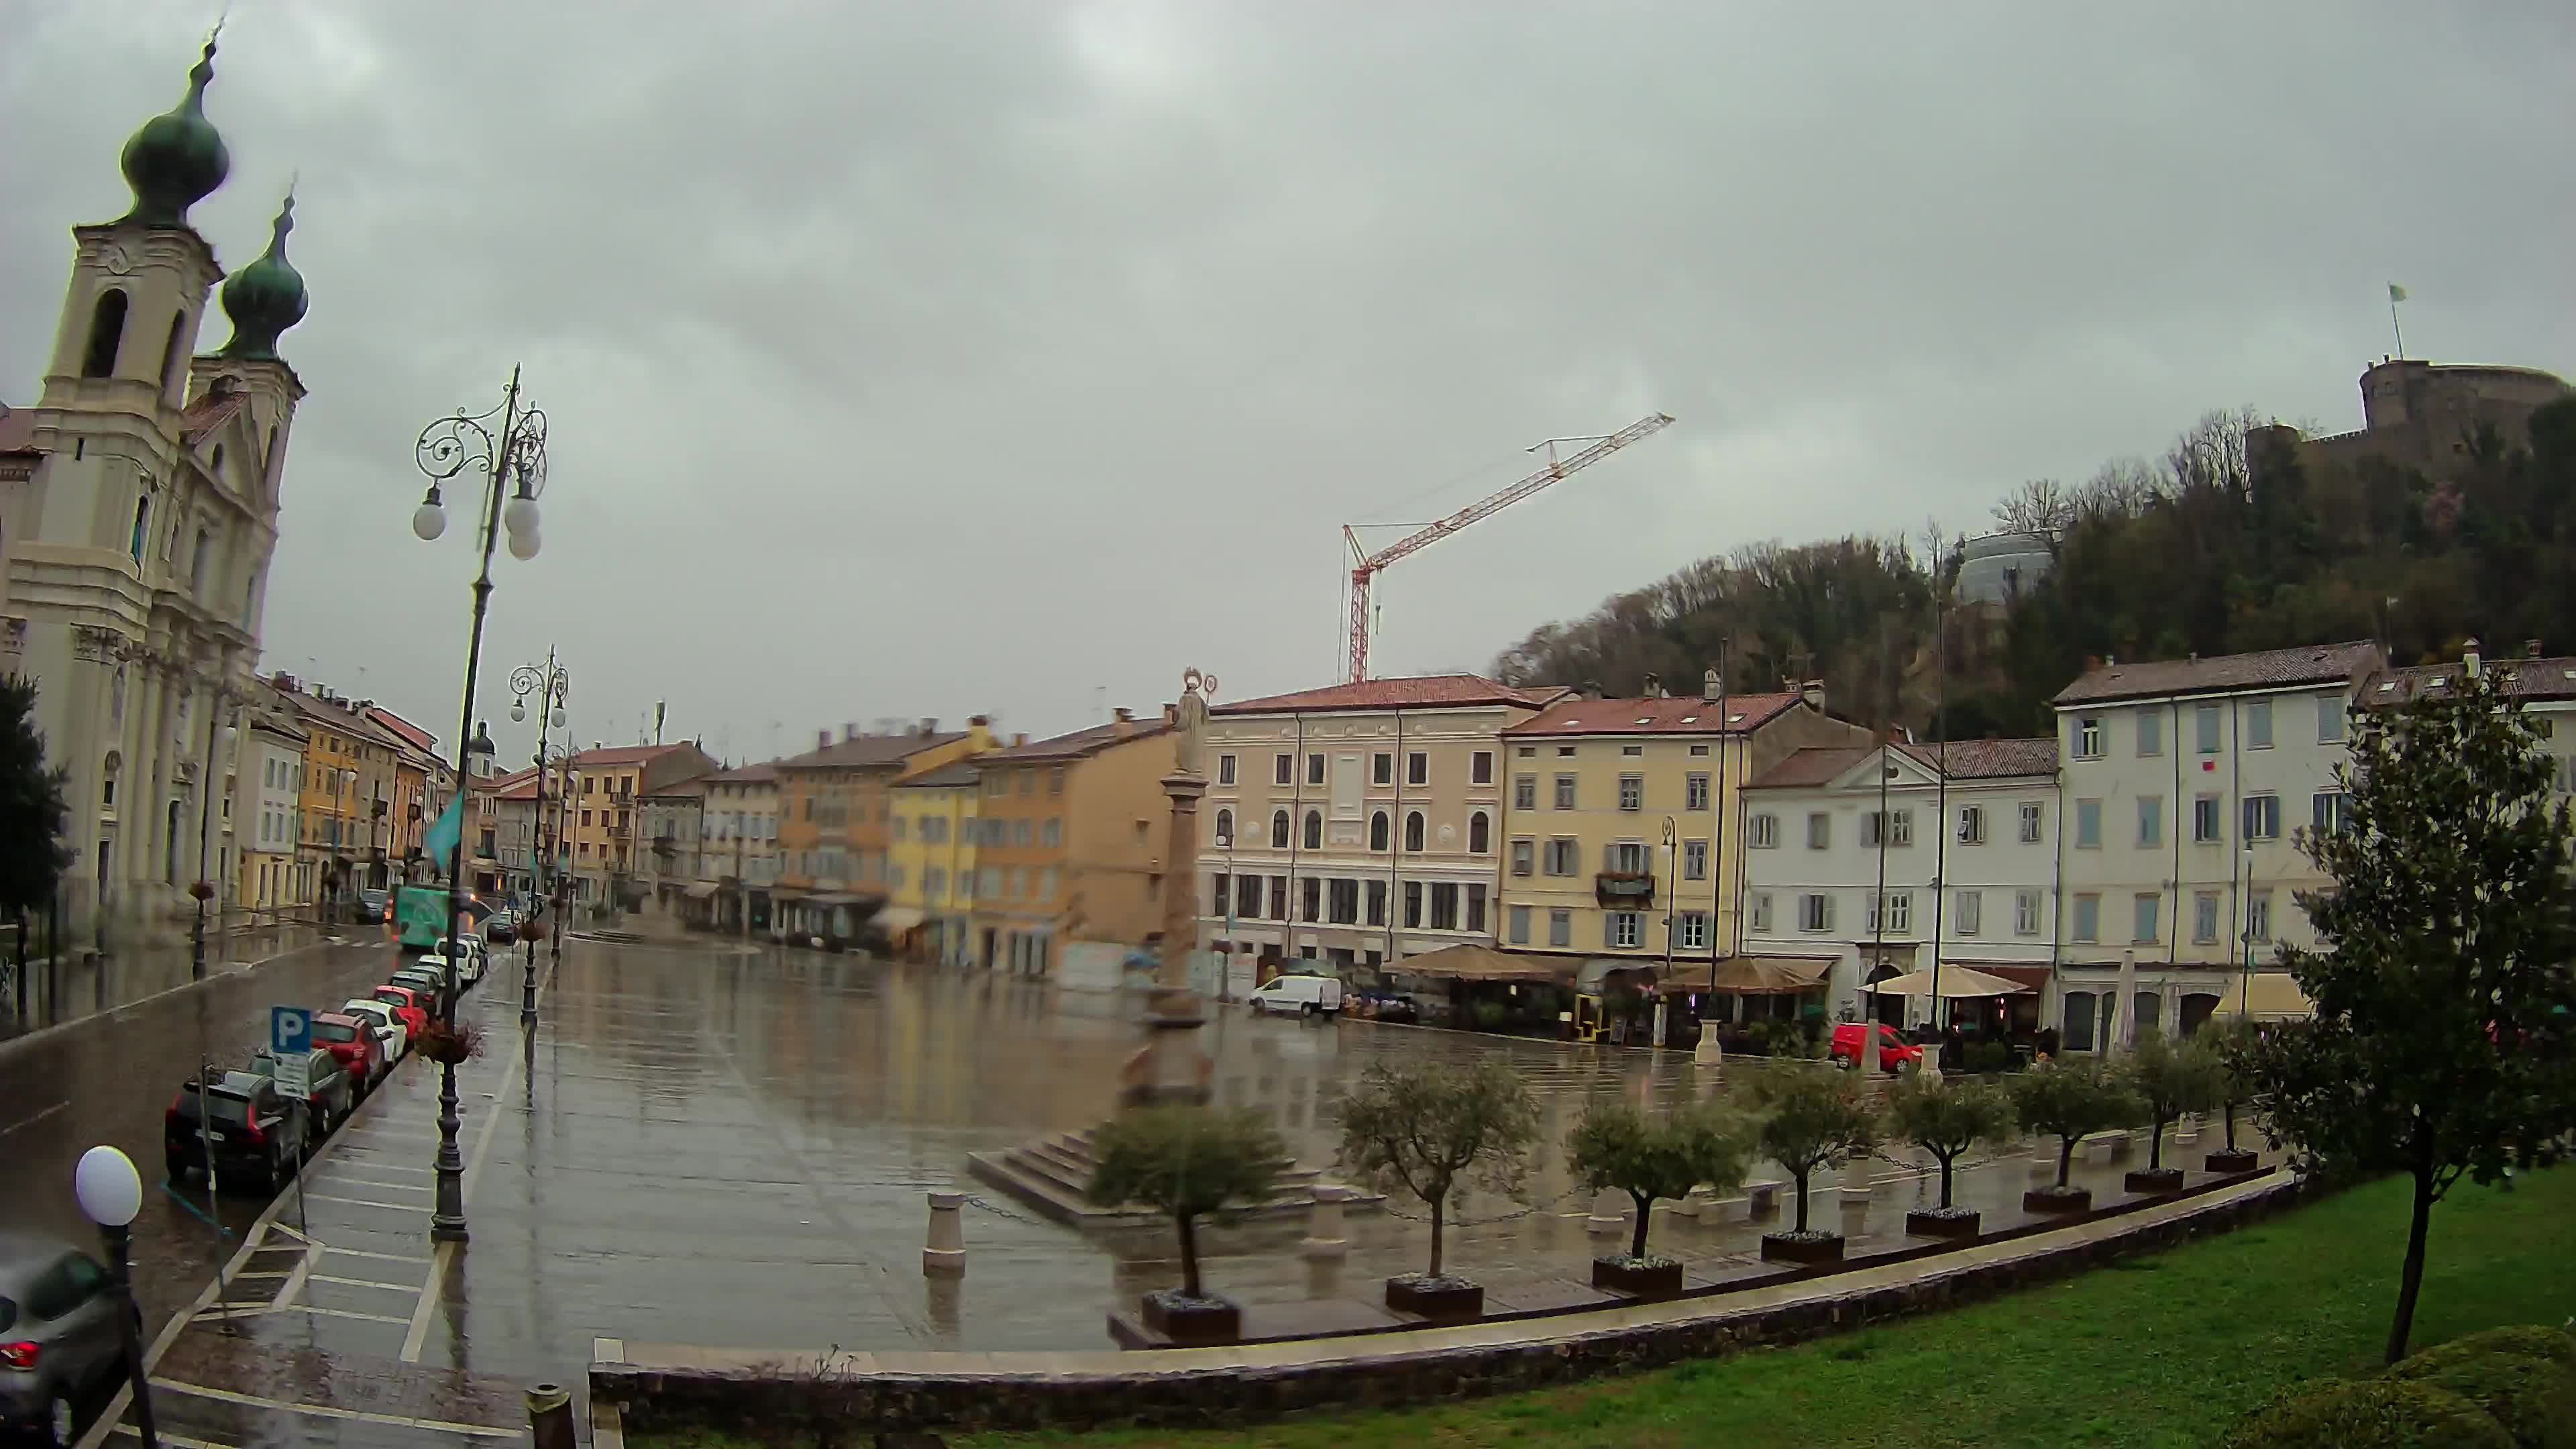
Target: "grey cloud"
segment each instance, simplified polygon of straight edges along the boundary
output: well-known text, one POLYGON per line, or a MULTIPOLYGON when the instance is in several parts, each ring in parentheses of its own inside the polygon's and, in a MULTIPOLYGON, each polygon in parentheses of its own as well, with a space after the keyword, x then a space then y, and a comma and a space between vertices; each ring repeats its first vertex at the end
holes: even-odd
MULTIPOLYGON (((561 641, 578 673, 584 736, 626 737, 654 698, 740 755, 828 720, 999 709, 1010 726, 1046 730, 1171 695, 1182 662, 1215 667, 1234 693, 1323 683, 1339 661, 1343 521, 1431 517, 1515 476, 1529 442, 1673 411, 1668 433, 1389 573, 1384 668, 1475 662, 1534 624, 1746 540, 1977 522, 2011 483, 2150 449, 2209 406, 2350 424, 2353 376, 2387 346, 2381 285, 2406 281, 2418 351, 2562 368, 2573 284, 2556 256, 2576 212, 2556 146, 2576 117, 2562 81, 2576 50, 2564 8, 2315 3, 2254 6, 1518 5, 311 6, 245 8, 229 28, 212 109, 235 149, 234 181, 199 216, 227 259, 247 259, 287 172, 302 172, 297 250, 315 305, 286 348, 309 382, 269 614, 271 652, 453 727, 466 549, 410 542, 411 434, 445 408, 489 405, 515 359, 555 422, 546 556, 500 569, 491 651, 506 663, 561 641)), ((0 72, 0 134, 45 140, 13 147, 0 397, 30 399, 58 305, 66 226, 121 210, 114 148, 176 93, 202 13, 188 6, 50 1, 0 72)))

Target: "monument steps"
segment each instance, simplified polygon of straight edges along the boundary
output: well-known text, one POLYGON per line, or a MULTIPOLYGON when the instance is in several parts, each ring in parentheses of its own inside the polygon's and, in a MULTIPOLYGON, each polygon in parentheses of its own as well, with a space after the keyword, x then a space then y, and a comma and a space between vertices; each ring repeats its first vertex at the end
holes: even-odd
MULTIPOLYGON (((1084 1192, 1097 1164, 1089 1128, 1032 1140, 1002 1151, 970 1153, 967 1168, 974 1179, 1010 1195, 1023 1205, 1055 1221, 1087 1229, 1159 1224, 1160 1215, 1133 1207, 1105 1208, 1089 1201, 1084 1192)), ((1282 1168, 1277 1194, 1268 1202, 1234 1211, 1238 1217, 1257 1218, 1304 1212, 1312 1208, 1312 1189, 1321 1178, 1321 1170, 1289 1163, 1282 1168)), ((1346 1207, 1365 1210, 1382 1204, 1382 1195, 1357 1191, 1346 1207)))

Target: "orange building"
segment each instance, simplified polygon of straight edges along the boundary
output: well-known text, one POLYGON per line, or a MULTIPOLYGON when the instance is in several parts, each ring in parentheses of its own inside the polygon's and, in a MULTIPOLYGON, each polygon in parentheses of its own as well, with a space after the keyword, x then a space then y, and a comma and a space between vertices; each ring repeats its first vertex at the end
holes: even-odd
POLYGON ((1059 971, 1064 942, 1087 941, 1142 945, 1159 930, 1169 801, 1158 782, 1173 769, 1172 716, 1140 722, 1123 708, 1109 724, 995 751, 977 758, 983 792, 976 821, 978 873, 969 933, 974 960, 1031 976, 1059 971))
POLYGON ((640 861, 634 818, 638 796, 722 768, 718 762, 690 742, 676 744, 593 748, 574 756, 572 795, 565 808, 564 840, 571 853, 570 868, 577 900, 585 904, 607 902, 624 911, 641 905, 640 861))
POLYGON ((848 726, 838 742, 822 731, 815 750, 774 763, 778 794, 778 878, 772 894, 772 929, 790 937, 819 938, 835 950, 856 943, 870 918, 891 894, 888 853, 892 814, 890 789, 896 782, 987 751, 994 745, 987 719, 977 715, 964 731, 942 732, 931 718, 902 733, 863 734, 848 726))

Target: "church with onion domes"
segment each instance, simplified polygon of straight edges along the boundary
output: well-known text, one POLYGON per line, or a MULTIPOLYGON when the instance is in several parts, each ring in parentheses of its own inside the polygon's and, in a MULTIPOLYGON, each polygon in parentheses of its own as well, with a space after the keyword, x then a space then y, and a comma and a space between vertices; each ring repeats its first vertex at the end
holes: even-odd
POLYGON ((0 413, 1 668, 35 680, 48 761, 67 772, 65 844, 74 852, 60 892, 65 930, 106 939, 167 932, 194 912, 191 885, 207 880, 226 901, 239 859, 232 781, 259 654, 264 593, 276 542, 291 429, 305 388, 279 346, 309 305, 303 280, 287 257, 294 199, 287 195, 258 258, 228 275, 188 212, 227 180, 232 158, 207 109, 218 47, 210 36, 177 105, 134 131, 119 158, 133 204, 120 218, 73 227, 74 255, 56 336, 36 404, 0 413), (208 351, 201 330, 219 300, 230 337, 208 351))

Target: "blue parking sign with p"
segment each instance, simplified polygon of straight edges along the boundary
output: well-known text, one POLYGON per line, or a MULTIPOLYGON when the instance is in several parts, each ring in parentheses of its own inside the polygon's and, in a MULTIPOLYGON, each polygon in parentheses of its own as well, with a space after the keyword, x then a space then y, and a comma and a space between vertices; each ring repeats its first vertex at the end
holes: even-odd
POLYGON ((311 1026, 310 1013, 302 1008, 280 1006, 272 1008, 270 1045, 273 1054, 281 1057, 304 1054, 310 1049, 311 1026))

